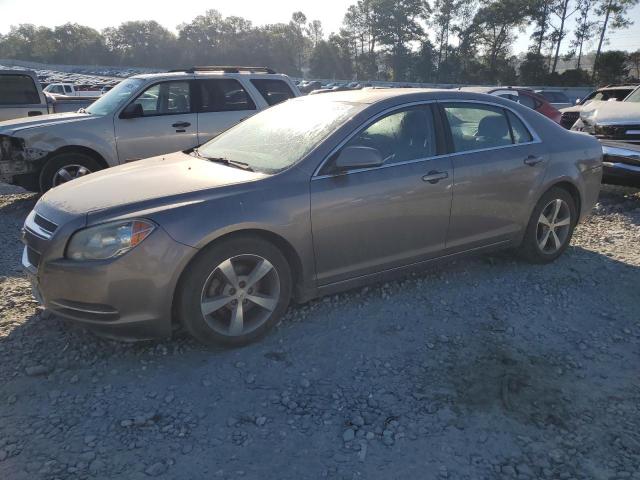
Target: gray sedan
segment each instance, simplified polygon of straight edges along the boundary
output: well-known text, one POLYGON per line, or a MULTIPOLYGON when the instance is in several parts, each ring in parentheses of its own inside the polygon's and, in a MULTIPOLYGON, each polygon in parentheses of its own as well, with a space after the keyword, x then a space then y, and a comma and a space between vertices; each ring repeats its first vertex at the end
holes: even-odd
POLYGON ((568 247, 575 225, 589 213, 597 199, 602 173, 602 150, 596 139, 563 128, 534 111, 499 97, 456 91, 381 89, 333 93, 291 100, 253 116, 193 151, 169 154, 99 172, 52 189, 41 198, 25 222, 23 264, 32 279, 36 297, 57 316, 83 323, 104 334, 134 338, 168 336, 178 323, 200 341, 242 345, 264 335, 285 312, 292 298, 298 302, 424 268, 438 261, 501 248, 515 247, 525 259, 538 263, 552 262, 568 247))

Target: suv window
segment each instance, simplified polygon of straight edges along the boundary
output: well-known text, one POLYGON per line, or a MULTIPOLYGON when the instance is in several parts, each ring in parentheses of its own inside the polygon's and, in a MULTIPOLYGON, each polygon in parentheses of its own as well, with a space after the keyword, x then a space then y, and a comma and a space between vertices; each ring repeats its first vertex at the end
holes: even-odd
POLYGON ((0 104, 7 105, 32 104, 40 104, 40 98, 36 87, 32 78, 27 75, 0 75, 0 104))
POLYGON ((70 86, 66 85, 65 84, 64 89, 65 93, 72 93, 72 90, 70 86))
POLYGON ((238 81, 234 79, 207 79, 198 81, 198 89, 200 96, 198 112, 215 112, 230 111, 255 110, 256 106, 246 91, 238 81))
POLYGON ((143 116, 151 116, 190 113, 191 109, 190 85, 188 81, 174 81, 159 83, 151 86, 136 98, 133 103, 137 103, 142 106, 143 116))
POLYGON ((381 153, 385 163, 394 163, 431 157, 436 155, 436 138, 432 112, 430 107, 425 106, 406 109, 392 113, 378 120, 366 128, 349 141, 345 146, 363 146, 377 149, 381 153))
POLYGON ((446 104, 444 108, 451 131, 455 152, 461 152, 473 150, 498 147, 512 144, 512 140, 509 125, 503 109, 487 105, 446 104))
POLYGON ((252 79, 251 82, 261 94, 267 103, 271 106, 289 99, 295 96, 288 84, 282 80, 268 79, 252 79))

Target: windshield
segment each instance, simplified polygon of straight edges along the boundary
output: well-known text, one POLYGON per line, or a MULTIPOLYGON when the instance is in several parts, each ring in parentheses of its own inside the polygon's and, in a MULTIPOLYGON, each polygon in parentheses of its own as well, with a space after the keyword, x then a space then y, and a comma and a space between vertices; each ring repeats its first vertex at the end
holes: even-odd
POLYGON ((365 105, 319 100, 309 97, 299 100, 292 100, 279 104, 253 116, 215 138, 198 149, 198 154, 206 158, 221 159, 245 164, 254 170, 269 173, 276 173, 298 162, 328 135, 365 105))
POLYGON ((138 79, 132 78, 123 81, 102 96, 88 107, 84 110, 88 113, 96 115, 106 115, 114 112, 128 101, 144 82, 144 79, 138 79))
POLYGON ((637 88, 634 92, 629 95, 624 101, 627 102, 640 102, 640 88, 637 88))

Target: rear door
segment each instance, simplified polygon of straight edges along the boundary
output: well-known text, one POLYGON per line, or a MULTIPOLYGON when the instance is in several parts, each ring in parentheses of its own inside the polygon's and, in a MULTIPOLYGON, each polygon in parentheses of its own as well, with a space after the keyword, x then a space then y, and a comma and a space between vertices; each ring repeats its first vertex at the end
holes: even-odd
POLYGON ((125 119, 118 116, 114 119, 117 149, 120 163, 151 157, 156 155, 194 148, 198 143, 198 118, 192 106, 192 80, 180 80, 159 82, 150 86, 130 103, 142 105, 143 117, 125 119))
POLYGON ((22 74, 0 74, 0 121, 10 120, 17 118, 47 114, 47 106, 44 100, 35 84, 34 80, 31 76, 22 74))
POLYGON ((233 78, 206 78, 195 80, 195 99, 198 118, 198 144, 202 144, 244 119, 256 113, 256 104, 240 82, 233 78))
POLYGON ((455 175, 450 225, 447 237, 447 250, 451 253, 512 239, 526 225, 532 200, 543 177, 548 160, 547 149, 535 134, 515 112, 500 106, 473 102, 441 103, 444 120, 450 131, 449 144, 455 175))

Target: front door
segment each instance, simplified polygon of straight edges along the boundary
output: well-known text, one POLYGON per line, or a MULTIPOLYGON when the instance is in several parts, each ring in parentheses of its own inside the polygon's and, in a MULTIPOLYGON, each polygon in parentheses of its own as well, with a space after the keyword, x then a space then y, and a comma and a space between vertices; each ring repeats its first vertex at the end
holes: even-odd
POLYGON ((114 121, 115 125, 116 141, 119 161, 122 163, 192 148, 198 145, 198 121, 197 114, 192 110, 191 91, 191 82, 186 80, 155 83, 148 88, 131 103, 138 103, 142 108, 143 115, 139 117, 126 119, 116 117, 114 121))
POLYGON ((450 157, 437 157, 438 151, 432 111, 428 104, 394 111, 366 126, 342 147, 363 146, 377 149, 386 160, 381 167, 338 172, 332 168, 332 161, 337 157, 337 153, 311 182, 311 216, 318 285, 324 285, 405 265, 437 256, 444 248, 451 204, 451 187, 453 176, 450 157))
POLYGON ((462 103, 446 103, 442 105, 451 134, 453 168, 455 172, 450 226, 447 241, 448 252, 461 251, 511 239, 526 226, 529 211, 548 162, 548 154, 543 144, 537 140, 521 119, 510 110, 492 104, 462 103))

